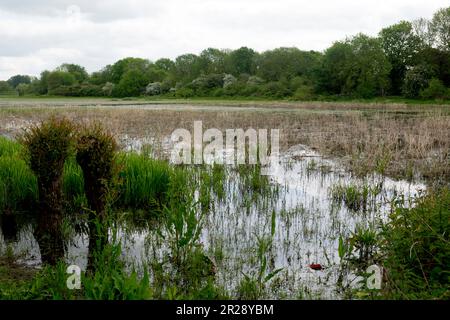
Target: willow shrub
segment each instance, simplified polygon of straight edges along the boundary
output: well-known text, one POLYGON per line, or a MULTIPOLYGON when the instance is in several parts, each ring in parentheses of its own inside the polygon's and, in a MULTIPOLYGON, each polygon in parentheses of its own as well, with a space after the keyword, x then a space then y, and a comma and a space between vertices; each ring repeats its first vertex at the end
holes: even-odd
POLYGON ((40 249, 43 262, 55 265, 58 261, 64 257, 64 244, 61 232, 61 228, 63 219, 63 175, 65 162, 69 158, 73 151, 73 138, 74 126, 69 120, 63 119, 50 118, 50 119, 28 129, 20 139, 25 148, 29 165, 36 177, 39 197, 39 211, 37 215, 37 227, 35 233, 40 249))

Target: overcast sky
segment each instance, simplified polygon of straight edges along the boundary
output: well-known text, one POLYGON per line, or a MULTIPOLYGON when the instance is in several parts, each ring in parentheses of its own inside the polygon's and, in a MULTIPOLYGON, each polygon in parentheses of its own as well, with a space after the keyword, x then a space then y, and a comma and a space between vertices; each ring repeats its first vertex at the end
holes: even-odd
POLYGON ((403 20, 412 20, 420 17, 431 18, 436 9, 449 6, 449 0, 246 0, 79 0, 0 0, 0 79, 6 79, 15 74, 39 75, 43 69, 52 69, 64 62, 75 63, 85 66, 89 72, 95 71, 122 58, 129 56, 143 57, 154 61, 161 57, 173 58, 184 53, 197 53, 208 47, 236 49, 244 45, 261 51, 282 46, 293 46, 307 50, 322 50, 331 45, 333 41, 361 32, 375 36, 381 28, 403 20))

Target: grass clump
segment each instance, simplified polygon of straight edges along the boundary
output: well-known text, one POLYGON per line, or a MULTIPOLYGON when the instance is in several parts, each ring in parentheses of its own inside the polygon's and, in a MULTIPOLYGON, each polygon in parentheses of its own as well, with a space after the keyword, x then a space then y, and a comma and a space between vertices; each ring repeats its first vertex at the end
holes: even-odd
POLYGON ((357 211, 366 211, 368 206, 380 193, 382 189, 380 185, 372 186, 365 184, 361 186, 356 185, 352 184, 346 186, 338 184, 331 187, 331 196, 334 201, 339 202, 343 202, 350 210, 357 211))
POLYGON ((164 203, 169 184, 170 176, 172 170, 167 162, 152 159, 144 154, 129 153, 123 156, 120 161, 123 169, 120 173, 120 177, 122 181, 119 193, 118 205, 128 208, 135 209, 151 209, 157 207, 164 203))
POLYGON ((2 155, 4 156, 0 156, 0 213, 11 213, 22 210, 25 211, 34 207, 37 202, 37 183, 36 178, 24 160, 14 156, 2 155))
POLYGON ((0 137, 0 157, 9 156, 15 156, 23 151, 23 147, 19 144, 15 142, 4 137, 0 137))

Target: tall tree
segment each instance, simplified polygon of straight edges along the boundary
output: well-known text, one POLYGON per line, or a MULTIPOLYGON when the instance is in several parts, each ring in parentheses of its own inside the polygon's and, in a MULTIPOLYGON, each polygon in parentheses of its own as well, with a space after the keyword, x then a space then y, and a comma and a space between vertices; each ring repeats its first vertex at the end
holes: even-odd
POLYGON ((17 75, 13 76, 7 80, 8 84, 12 87, 15 88, 20 84, 30 84, 32 79, 31 78, 30 76, 26 75, 17 75))
POLYGON ((435 37, 437 46, 442 50, 446 51, 450 51, 450 7, 441 9, 434 14, 430 27, 435 37))
POLYGON ((130 57, 119 60, 110 67, 110 81, 114 83, 119 83, 124 75, 129 71, 133 69, 143 74, 147 73, 150 66, 150 61, 146 59, 130 57))
POLYGON ((288 79, 288 80, 296 76, 310 76, 320 60, 321 54, 313 51, 305 52, 307 51, 302 51, 296 48, 279 48, 273 50, 267 51, 261 54, 257 61, 258 75, 269 81, 277 81, 283 78, 288 79))
POLYGON ((392 66, 390 77, 392 82, 392 93, 397 94, 401 93, 401 89, 403 85, 404 78, 407 68, 413 66, 415 63, 416 56, 421 49, 422 45, 420 38, 415 34, 411 22, 403 21, 399 23, 383 29, 380 33, 380 37, 383 48, 392 66))
POLYGON ((229 62, 228 64, 228 68, 227 72, 231 73, 236 76, 243 74, 247 74, 251 75, 255 74, 256 69, 255 60, 256 56, 257 58, 257 53, 252 49, 246 47, 242 47, 238 49, 231 52, 228 58, 229 62))
POLYGON ((225 73, 225 63, 227 55, 225 51, 213 48, 209 48, 202 51, 200 55, 200 61, 202 72, 206 74, 216 74, 225 73))
POLYGON ((78 83, 82 83, 87 80, 89 76, 85 68, 79 65, 75 64, 64 63, 55 70, 65 72, 72 74, 78 83))
POLYGON ((361 34, 342 42, 337 42, 330 48, 326 50, 322 66, 319 72, 319 89, 326 93, 350 95, 355 95, 363 97, 372 97, 376 95, 384 95, 389 85, 389 74, 391 66, 384 52, 378 39, 361 34))
POLYGON ((196 78, 201 74, 201 60, 197 55, 193 54, 185 54, 176 58, 175 62, 174 75, 177 81, 184 83, 190 82, 196 78))

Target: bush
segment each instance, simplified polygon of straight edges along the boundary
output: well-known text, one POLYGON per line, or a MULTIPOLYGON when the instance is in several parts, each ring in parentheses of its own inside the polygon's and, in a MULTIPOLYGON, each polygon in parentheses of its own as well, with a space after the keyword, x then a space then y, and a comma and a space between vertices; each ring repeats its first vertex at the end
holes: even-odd
POLYGON ((237 82, 237 80, 233 75, 229 74, 225 74, 223 78, 223 88, 226 88, 233 84, 237 82))
POLYGON ((55 118, 51 119, 31 128, 21 137, 21 141, 27 151, 30 167, 36 176, 37 180, 39 199, 39 213, 37 219, 36 237, 40 247, 42 262, 54 265, 64 257, 64 247, 61 233, 63 204, 63 173, 65 161, 71 155, 73 144, 73 133, 74 127, 72 123, 65 119, 59 120, 55 118))
POLYGON ((111 96, 115 86, 113 83, 109 82, 108 82, 101 88, 102 94, 102 95, 107 96, 111 96))
POLYGON ((276 98, 282 98, 287 96, 291 94, 290 90, 280 82, 279 81, 277 82, 270 82, 260 87, 260 93, 262 96, 276 98))
POLYGON ((155 95, 160 95, 162 92, 162 86, 161 82, 152 82, 147 85, 145 92, 146 95, 154 96, 155 95))
POLYGON ((88 268, 92 268, 94 264, 93 258, 94 250, 101 253, 107 242, 108 233, 107 214, 107 206, 111 199, 110 189, 112 189, 117 167, 116 162, 116 157, 117 145, 113 136, 104 130, 100 124, 95 124, 90 127, 84 128, 82 132, 78 137, 76 159, 83 172, 85 193, 90 210, 89 219, 89 243, 88 268))
POLYGON ((313 100, 315 96, 314 93, 314 88, 311 86, 305 85, 301 85, 303 86, 298 87, 295 92, 293 96, 294 100, 298 100, 303 101, 313 100))
POLYGON ((449 98, 449 94, 448 96, 449 91, 440 80, 436 79, 433 79, 429 82, 429 86, 425 89, 422 90, 420 94, 422 98, 427 99, 444 99, 449 98))
POLYGON ((0 95, 8 95, 15 94, 15 92, 13 88, 11 87, 7 81, 0 81, 0 95))
POLYGON ((175 96, 178 98, 190 98, 194 96, 195 96, 195 91, 189 88, 181 88, 175 91, 175 96))

